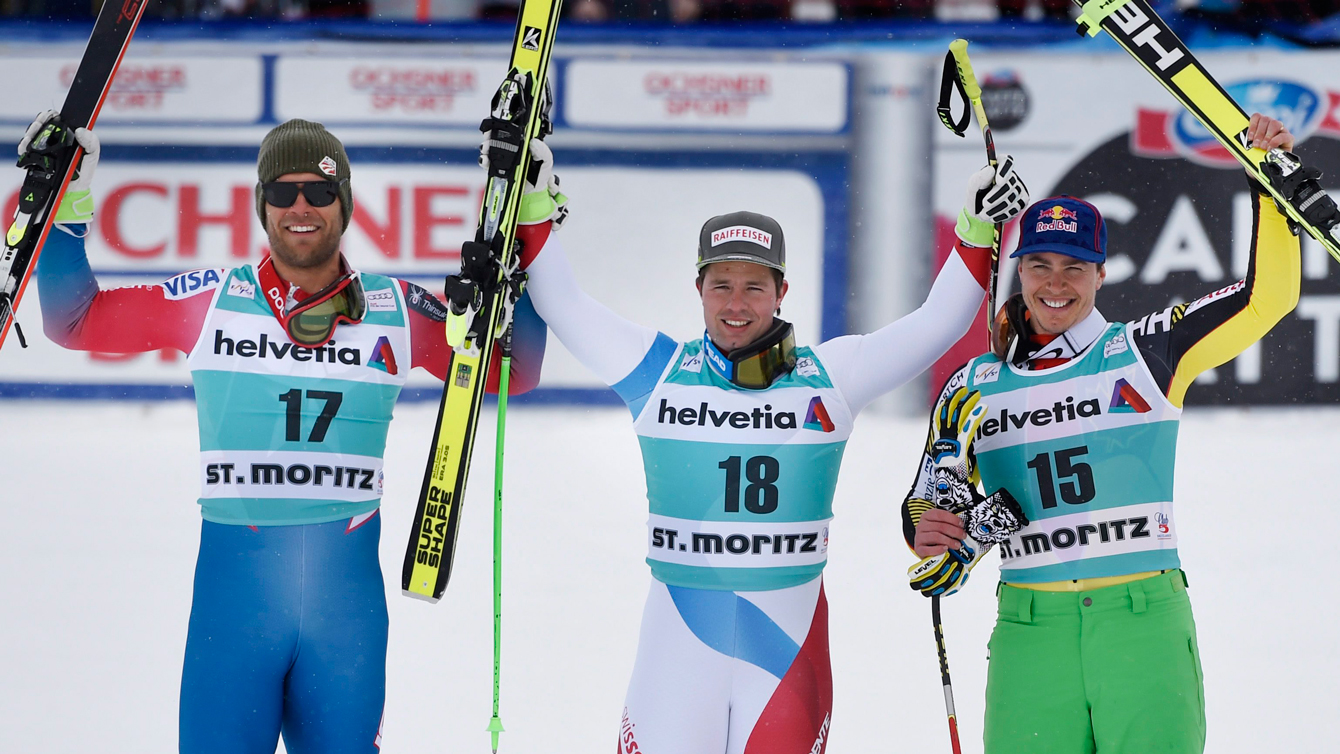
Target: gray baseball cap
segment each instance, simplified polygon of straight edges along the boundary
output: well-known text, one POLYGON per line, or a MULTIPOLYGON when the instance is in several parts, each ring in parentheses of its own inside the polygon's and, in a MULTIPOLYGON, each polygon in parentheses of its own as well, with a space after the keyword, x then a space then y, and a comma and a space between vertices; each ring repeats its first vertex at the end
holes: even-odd
POLYGON ((759 264, 785 273, 785 244, 782 229, 774 219, 760 214, 743 211, 712 217, 704 225, 700 233, 697 266, 700 270, 708 264, 727 261, 743 261, 759 264))

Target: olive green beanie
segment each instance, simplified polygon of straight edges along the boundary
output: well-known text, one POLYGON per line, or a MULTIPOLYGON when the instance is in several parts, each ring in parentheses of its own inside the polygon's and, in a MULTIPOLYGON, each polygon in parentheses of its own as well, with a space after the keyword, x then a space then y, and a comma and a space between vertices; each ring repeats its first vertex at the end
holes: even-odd
POLYGON ((270 131, 263 139, 259 151, 257 168, 259 181, 255 190, 257 210, 263 226, 265 222, 265 201, 260 184, 274 181, 283 175, 291 173, 312 173, 324 176, 327 181, 340 182, 339 195, 343 229, 347 229, 353 208, 349 179, 351 174, 349 161, 342 143, 321 124, 299 119, 293 119, 281 124, 270 131))

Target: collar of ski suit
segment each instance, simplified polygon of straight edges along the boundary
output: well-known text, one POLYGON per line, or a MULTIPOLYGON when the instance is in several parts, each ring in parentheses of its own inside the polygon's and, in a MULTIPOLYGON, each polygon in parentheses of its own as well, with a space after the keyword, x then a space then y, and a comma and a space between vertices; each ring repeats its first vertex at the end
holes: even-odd
POLYGON ((1109 323, 1095 307, 1086 318, 1059 335, 1041 334, 1030 335, 1030 339, 1038 350, 1028 358, 1027 365, 1028 370, 1045 369, 1061 365, 1080 354, 1096 341, 1107 328, 1109 323))

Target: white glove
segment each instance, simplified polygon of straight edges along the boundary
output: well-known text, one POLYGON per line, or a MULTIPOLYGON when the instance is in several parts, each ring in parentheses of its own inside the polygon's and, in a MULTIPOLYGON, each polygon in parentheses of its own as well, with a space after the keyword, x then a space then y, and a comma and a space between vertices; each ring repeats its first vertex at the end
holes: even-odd
MULTIPOLYGON (((100 139, 90 129, 78 128, 74 132, 75 139, 84 152, 76 172, 68 185, 61 204, 54 219, 58 223, 86 223, 92 219, 94 207, 90 189, 100 156, 100 139)), ((21 158, 26 154, 30 145, 49 121, 58 116, 56 110, 46 110, 39 114, 26 130, 18 145, 18 153, 21 158)))
POLYGON ((1008 154, 994 169, 987 166, 976 172, 968 181, 965 203, 955 228, 958 237, 966 243, 981 247, 989 247, 993 244, 995 224, 1007 222, 1021 213, 1029 202, 1028 189, 1014 168, 1013 157, 1008 154))
POLYGON ((518 222, 523 225, 536 224, 552 220, 552 230, 558 230, 568 217, 567 197, 561 192, 559 178, 552 173, 553 155, 551 149, 541 139, 533 139, 530 146, 530 153, 533 169, 528 172, 518 222), (532 183, 530 172, 536 177, 532 183))

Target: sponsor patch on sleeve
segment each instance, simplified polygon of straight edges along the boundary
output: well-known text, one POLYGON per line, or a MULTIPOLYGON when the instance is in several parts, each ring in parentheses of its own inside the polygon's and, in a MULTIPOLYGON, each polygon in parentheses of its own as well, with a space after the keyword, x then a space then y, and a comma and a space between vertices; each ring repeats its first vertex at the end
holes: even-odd
POLYGON ((973 384, 976 385, 989 383, 997 381, 1000 375, 1002 362, 994 361, 976 365, 974 372, 973 384))
POLYGON ((226 294, 232 296, 248 299, 254 299, 255 295, 255 286, 253 283, 238 279, 234 279, 230 281, 226 294))
POLYGON ((1124 333, 1118 333, 1104 344, 1104 357, 1111 357, 1123 353, 1129 350, 1128 343, 1124 333))
POLYGON ((369 311, 389 311, 393 312, 397 309, 394 291, 390 288, 377 290, 366 292, 367 307, 369 311))
POLYGON ((163 290, 164 296, 167 300, 181 300, 219 287, 227 274, 227 270, 222 268, 195 270, 182 273, 161 283, 159 287, 163 290))
POLYGON ((438 322, 446 322, 447 312, 445 305, 425 289, 412 283, 407 283, 407 290, 406 299, 409 309, 438 322))

